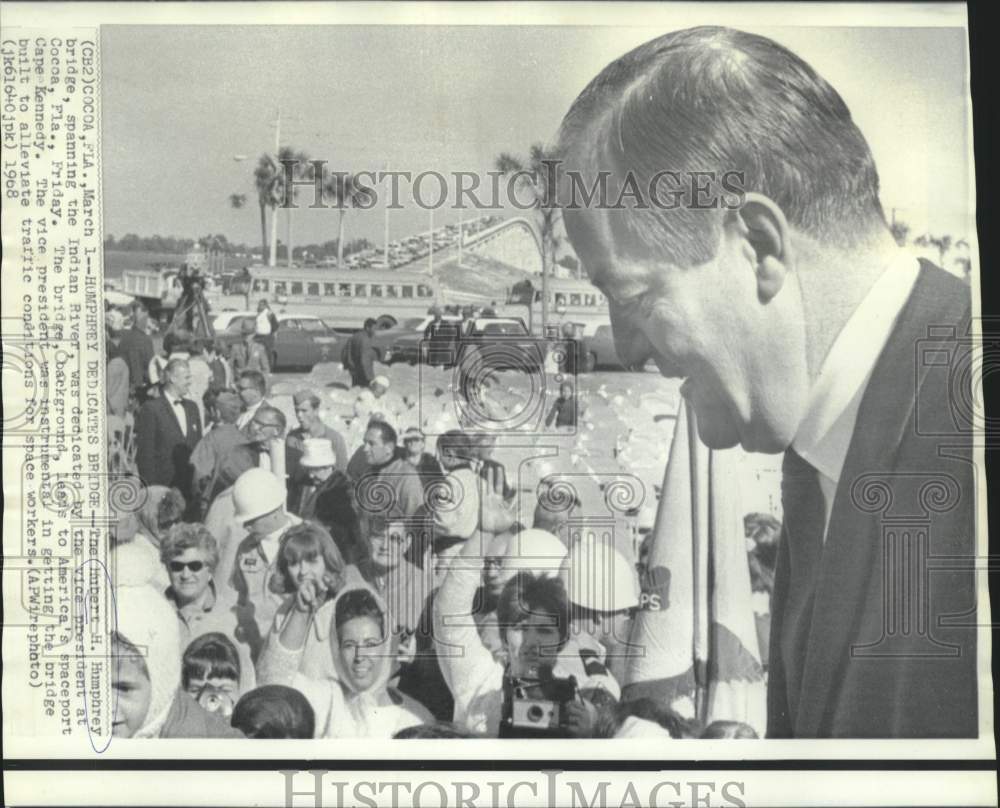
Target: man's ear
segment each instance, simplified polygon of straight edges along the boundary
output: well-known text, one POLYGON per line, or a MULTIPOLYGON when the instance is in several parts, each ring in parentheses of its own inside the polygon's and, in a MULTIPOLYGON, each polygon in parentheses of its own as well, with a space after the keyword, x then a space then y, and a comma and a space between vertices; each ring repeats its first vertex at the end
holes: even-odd
POLYGON ((790 229, 782 209, 766 196, 752 192, 745 195, 744 205, 729 214, 739 220, 744 240, 752 252, 756 276, 759 300, 765 303, 771 300, 781 289, 789 272, 794 270, 794 260, 790 236, 790 229))

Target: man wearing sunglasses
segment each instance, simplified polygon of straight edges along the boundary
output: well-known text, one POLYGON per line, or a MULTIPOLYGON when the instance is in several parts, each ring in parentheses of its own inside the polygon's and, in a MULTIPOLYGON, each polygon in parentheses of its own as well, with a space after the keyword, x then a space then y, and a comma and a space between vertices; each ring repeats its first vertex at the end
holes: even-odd
POLYGON ((259 407, 269 405, 265 398, 267 393, 267 381, 264 374, 256 370, 245 370, 240 374, 237 384, 237 391, 242 403, 243 411, 237 421, 237 427, 243 429, 250 423, 259 407))

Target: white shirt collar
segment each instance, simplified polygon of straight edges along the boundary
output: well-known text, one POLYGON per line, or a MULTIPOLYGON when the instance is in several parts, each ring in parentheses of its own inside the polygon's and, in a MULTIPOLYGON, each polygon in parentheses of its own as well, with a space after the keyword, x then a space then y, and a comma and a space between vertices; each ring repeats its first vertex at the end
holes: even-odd
POLYGON ((286 513, 287 522, 283 525, 260 540, 260 546, 269 564, 276 560, 282 537, 287 530, 294 526, 302 523, 302 520, 294 514, 290 513, 286 513))
POLYGON ((245 427, 253 418, 257 410, 263 405, 265 400, 262 399, 244 411, 242 412, 237 421, 237 426, 241 428, 245 427))
MULTIPOLYGON (((902 249, 898 256, 892 260, 847 321, 831 347, 811 390, 805 416, 792 443, 792 448, 819 472, 826 491, 836 489, 853 433, 860 403, 873 369, 908 298, 917 279, 920 265, 916 258, 902 249)), ((826 496, 828 517, 832 502, 832 495, 826 496)))

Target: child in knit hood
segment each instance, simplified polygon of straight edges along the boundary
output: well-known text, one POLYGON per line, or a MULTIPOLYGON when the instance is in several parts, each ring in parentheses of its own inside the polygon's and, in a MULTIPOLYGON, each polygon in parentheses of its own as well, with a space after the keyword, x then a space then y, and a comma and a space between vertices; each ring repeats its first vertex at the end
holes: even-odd
MULTIPOLYGON (((288 648, 283 635, 281 643, 269 644, 262 655, 260 677, 272 683, 290 685, 305 695, 313 708, 316 718, 315 736, 319 738, 390 738, 401 729, 434 720, 422 705, 388 686, 396 654, 392 634, 388 631, 385 605, 374 591, 366 586, 347 587, 335 598, 329 644, 335 678, 317 679, 298 673, 302 646, 288 648)), ((299 613, 311 611, 307 585, 295 604, 299 613)))

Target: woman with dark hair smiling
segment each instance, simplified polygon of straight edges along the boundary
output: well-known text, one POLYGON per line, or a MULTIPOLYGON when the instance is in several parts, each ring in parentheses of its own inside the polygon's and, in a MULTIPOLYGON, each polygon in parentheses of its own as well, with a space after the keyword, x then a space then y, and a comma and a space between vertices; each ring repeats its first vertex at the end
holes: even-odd
MULTIPOLYGON (((431 714, 418 702, 388 686, 396 655, 392 634, 387 629, 385 607, 374 591, 365 586, 344 589, 333 603, 333 623, 330 629, 327 648, 334 666, 333 677, 315 678, 299 673, 302 645, 295 646, 285 642, 269 644, 262 656, 261 677, 269 683, 290 685, 307 697, 316 717, 315 738, 391 738, 401 729, 433 721, 431 714)), ((295 597, 295 614, 311 614, 315 605, 314 588, 305 582, 295 597)))

